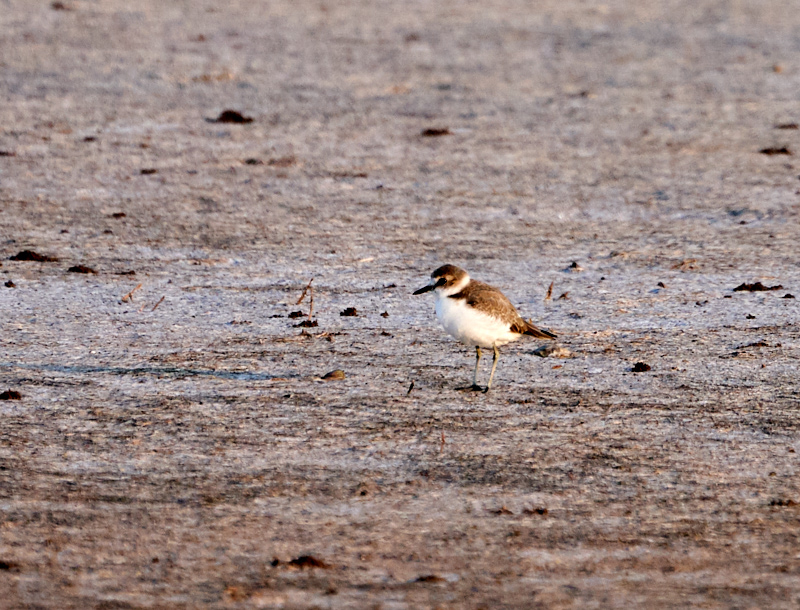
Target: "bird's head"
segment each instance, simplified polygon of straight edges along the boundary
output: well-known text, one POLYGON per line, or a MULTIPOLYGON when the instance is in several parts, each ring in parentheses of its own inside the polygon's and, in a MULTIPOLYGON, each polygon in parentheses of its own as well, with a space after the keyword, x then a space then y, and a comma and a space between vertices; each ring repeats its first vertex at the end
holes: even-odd
POLYGON ((432 272, 431 276, 431 280, 429 284, 413 292, 414 296, 431 291, 436 291, 443 294, 455 294, 461 290, 469 281, 469 276, 465 270, 453 265, 445 264, 432 272))

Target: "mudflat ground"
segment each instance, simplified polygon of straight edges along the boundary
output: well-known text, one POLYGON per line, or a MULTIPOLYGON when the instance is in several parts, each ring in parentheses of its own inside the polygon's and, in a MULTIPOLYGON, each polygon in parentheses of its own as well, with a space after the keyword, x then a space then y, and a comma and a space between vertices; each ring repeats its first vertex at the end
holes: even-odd
POLYGON ((13 391, 0 401, 0 605, 5 608, 796 608, 800 602, 799 370, 800 228, 800 13, 790 1, 456 1, 50 2, 0 1, 0 391, 13 391), (429 298, 410 296, 445 261, 503 289, 524 315, 559 334, 560 357, 535 355, 535 340, 505 346, 492 393, 458 392, 470 379, 474 354, 441 332, 429 298), (305 328, 311 295, 296 303, 313 277, 313 326, 305 328), (9 260, 26 249, 57 261, 9 260), (228 109, 253 122, 212 122, 228 109), (758 281, 770 291, 732 290, 758 281), (320 379, 339 368, 345 379, 320 379))

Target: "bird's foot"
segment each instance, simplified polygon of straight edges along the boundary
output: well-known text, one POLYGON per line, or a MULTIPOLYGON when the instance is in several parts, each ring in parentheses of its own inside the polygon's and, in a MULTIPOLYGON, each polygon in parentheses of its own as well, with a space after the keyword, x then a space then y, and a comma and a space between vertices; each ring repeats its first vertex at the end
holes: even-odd
POLYGON ((472 384, 472 385, 460 387, 456 388, 456 390, 461 391, 468 391, 485 392, 486 390, 480 386, 476 384, 472 384))

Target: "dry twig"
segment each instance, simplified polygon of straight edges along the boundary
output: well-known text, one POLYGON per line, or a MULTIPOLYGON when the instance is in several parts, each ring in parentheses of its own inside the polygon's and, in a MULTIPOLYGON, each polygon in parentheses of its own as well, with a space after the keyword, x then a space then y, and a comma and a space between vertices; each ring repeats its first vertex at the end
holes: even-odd
POLYGON ((555 282, 551 282, 551 283, 544 298, 545 301, 550 300, 552 294, 554 283, 555 282))
POLYGON ((302 292, 301 295, 296 304, 297 305, 301 304, 305 297, 308 292, 309 298, 310 307, 308 316, 310 320, 312 316, 313 310, 313 290, 312 283, 314 278, 313 276, 302 292))
POLYGON ((128 293, 122 297, 121 301, 124 302, 132 301, 133 294, 142 287, 142 283, 139 283, 137 286, 128 293))
POLYGON ((165 300, 165 296, 162 296, 160 300, 154 305, 151 311, 155 311, 156 308, 165 300))
POLYGON ((303 290, 296 304, 297 305, 301 304, 310 288, 314 278, 312 278, 303 290))

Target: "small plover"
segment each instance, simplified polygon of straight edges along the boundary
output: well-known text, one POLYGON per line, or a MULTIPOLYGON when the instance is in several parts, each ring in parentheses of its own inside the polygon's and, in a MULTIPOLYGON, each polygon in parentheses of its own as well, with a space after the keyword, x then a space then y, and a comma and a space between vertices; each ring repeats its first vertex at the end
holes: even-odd
POLYGON ((493 348, 494 356, 489 380, 484 392, 490 389, 499 356, 498 347, 528 335, 539 338, 556 339, 556 334, 537 327, 523 319, 505 295, 495 287, 471 279, 467 272, 457 266, 446 264, 432 272, 429 284, 415 291, 414 296, 434 290, 436 298, 435 310, 437 317, 447 333, 462 343, 476 348, 476 362, 472 386, 468 389, 481 390, 477 383, 478 368, 481 357, 481 348, 493 348))

